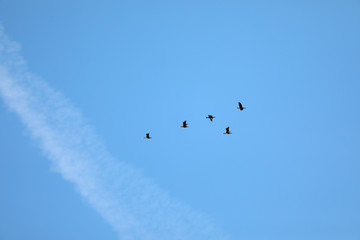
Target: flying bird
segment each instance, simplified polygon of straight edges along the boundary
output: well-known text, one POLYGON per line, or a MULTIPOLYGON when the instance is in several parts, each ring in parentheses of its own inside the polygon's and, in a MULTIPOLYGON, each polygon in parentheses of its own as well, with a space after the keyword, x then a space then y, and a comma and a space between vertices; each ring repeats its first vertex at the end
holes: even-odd
POLYGON ((209 118, 211 122, 212 120, 213 122, 213 118, 215 118, 215 117, 211 115, 209 115, 206 117, 204 118, 209 118))
POLYGON ((151 136, 150 138, 149 133, 146 133, 146 136, 142 138, 145 139, 151 139, 151 136))
POLYGON ((224 133, 221 134, 232 134, 229 130, 230 127, 227 127, 226 130, 226 132, 224 133))
POLYGON ((238 101, 239 107, 236 108, 241 110, 241 111, 247 108, 243 107, 241 103, 239 102, 238 101))
POLYGON ((184 121, 182 126, 179 127, 183 128, 187 128, 188 126, 187 122, 186 124, 187 121, 186 120, 184 121))

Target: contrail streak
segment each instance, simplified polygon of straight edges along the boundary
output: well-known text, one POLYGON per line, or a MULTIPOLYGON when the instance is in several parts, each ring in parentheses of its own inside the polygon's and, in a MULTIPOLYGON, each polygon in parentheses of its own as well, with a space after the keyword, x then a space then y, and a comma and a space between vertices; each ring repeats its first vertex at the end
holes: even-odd
POLYGON ((86 123, 78 110, 72 106, 62 94, 48 86, 48 84, 29 73, 20 54, 18 44, 9 40, 0 25, 0 94, 11 111, 16 113, 33 137, 39 144, 42 151, 51 161, 56 171, 61 174, 63 178, 73 183, 76 188, 83 197, 113 228, 118 234, 120 239, 131 240, 203 240, 227 239, 207 217, 191 209, 185 205, 171 198, 157 186, 132 167, 123 162, 114 159, 106 150, 90 126, 86 123))

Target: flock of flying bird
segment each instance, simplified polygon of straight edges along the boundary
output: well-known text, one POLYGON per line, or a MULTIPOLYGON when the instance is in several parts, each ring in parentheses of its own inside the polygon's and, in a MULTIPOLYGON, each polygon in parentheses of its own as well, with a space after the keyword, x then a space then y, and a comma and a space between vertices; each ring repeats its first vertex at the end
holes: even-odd
MULTIPOLYGON (((242 110, 241 111, 245 109, 239 101, 238 104, 239 105, 236 109, 242 110)), ((183 128, 187 128, 188 126, 188 125, 186 120, 184 121, 182 126, 179 127, 183 128)), ((213 115, 209 115, 206 117, 204 117, 210 119, 211 123, 215 117, 213 115)), ((146 133, 146 136, 142 138, 145 139, 151 139, 150 134, 151 133, 146 133)), ((221 133, 224 134, 231 134, 230 130, 228 129, 231 127, 227 127, 225 133, 221 133)))

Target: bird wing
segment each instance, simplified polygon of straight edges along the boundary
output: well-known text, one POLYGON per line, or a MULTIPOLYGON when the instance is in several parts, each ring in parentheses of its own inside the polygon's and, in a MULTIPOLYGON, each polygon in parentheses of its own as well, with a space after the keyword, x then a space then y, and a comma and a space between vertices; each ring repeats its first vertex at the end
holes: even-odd
POLYGON ((149 133, 146 133, 146 137, 149 138, 149 133))
POLYGON ((242 105, 239 101, 239 107, 242 108, 242 105))
POLYGON ((226 128, 226 133, 229 133, 229 127, 226 128))
POLYGON ((187 121, 186 120, 183 122, 183 126, 186 126, 187 122, 186 124, 187 121))

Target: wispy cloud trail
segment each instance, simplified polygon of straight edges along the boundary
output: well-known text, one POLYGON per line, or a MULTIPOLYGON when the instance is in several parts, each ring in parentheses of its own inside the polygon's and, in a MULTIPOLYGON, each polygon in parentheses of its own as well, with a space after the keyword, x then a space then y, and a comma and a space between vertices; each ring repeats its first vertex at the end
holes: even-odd
POLYGON ((78 191, 89 203, 113 228, 118 234, 120 239, 129 240, 170 240, 174 239, 183 240, 213 240, 226 238, 207 217, 202 215, 173 199, 148 179, 140 173, 125 163, 114 159, 110 156, 90 126, 86 123, 78 110, 74 108, 64 96, 50 87, 43 81, 32 75, 27 71, 26 66, 19 52, 18 44, 9 40, 0 25, 0 95, 10 109, 17 114, 32 136, 39 144, 43 152, 52 162, 55 170, 61 174, 63 178, 73 183, 78 191))

